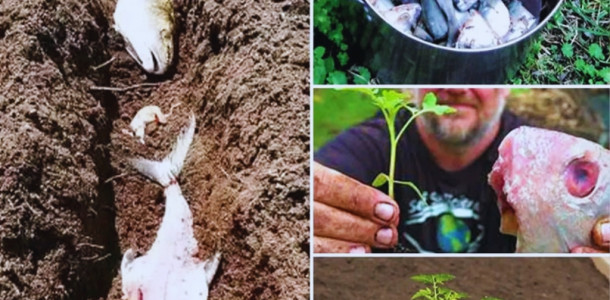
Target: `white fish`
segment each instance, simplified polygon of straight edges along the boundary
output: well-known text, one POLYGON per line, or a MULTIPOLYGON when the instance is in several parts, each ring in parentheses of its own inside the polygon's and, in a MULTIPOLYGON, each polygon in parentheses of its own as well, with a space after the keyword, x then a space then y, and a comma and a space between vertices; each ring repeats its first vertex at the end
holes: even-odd
POLYGON ((456 42, 456 48, 481 48, 492 47, 500 44, 501 41, 497 34, 493 31, 485 19, 476 11, 472 10, 470 14, 470 18, 464 23, 456 42))
POLYGON ((458 10, 463 12, 468 10, 472 7, 479 1, 477 0, 453 0, 455 6, 458 10))
POLYGON ((203 300, 207 299, 209 287, 218 267, 220 260, 220 253, 216 254, 208 260, 202 261, 195 257, 198 251, 197 242, 194 237, 192 226, 192 214, 177 182, 176 178, 180 172, 194 136, 195 126, 195 117, 191 115, 189 127, 181 132, 171 153, 163 161, 153 161, 142 159, 132 159, 131 162, 136 169, 165 188, 166 207, 161 224, 154 242, 148 252, 143 256, 136 258, 133 250, 129 249, 125 252, 121 264, 121 271, 123 299, 136 300, 157 300, 165 299, 188 300, 194 299, 203 300))
POLYGON ((387 19, 388 23, 392 24, 395 27, 402 32, 411 33, 412 28, 414 27, 420 15, 421 11, 421 6, 417 3, 410 3, 396 6, 389 10, 383 12, 383 16, 387 19))
POLYGON ((136 114, 130 123, 130 127, 131 131, 123 130, 123 133, 133 136, 137 137, 142 144, 144 144, 145 129, 148 123, 155 122, 161 124, 167 124, 167 119, 172 113, 173 108, 181 104, 179 103, 171 106, 170 110, 168 114, 163 114, 161 110, 158 106, 152 105, 146 106, 140 109, 136 114))
POLYGON ((508 32, 511 24, 510 17, 508 9, 501 0, 481 0, 479 11, 482 16, 486 20, 493 31, 500 37, 505 36, 508 32))
POLYGON ((538 19, 534 16, 522 5, 521 1, 517 0, 513 0, 509 5, 508 9, 509 8, 511 24, 509 32, 503 37, 504 42, 507 42, 511 40, 515 39, 523 35, 538 24, 538 19))
POLYGON ((369 3, 380 12, 383 12, 391 9, 395 6, 392 2, 391 0, 368 0, 369 3))
POLYGON ((173 40, 174 30, 174 12, 171 0, 118 0, 114 14, 115 29, 122 35, 125 41, 127 50, 130 54, 146 72, 157 74, 163 74, 167 69, 173 60, 174 44, 173 40))

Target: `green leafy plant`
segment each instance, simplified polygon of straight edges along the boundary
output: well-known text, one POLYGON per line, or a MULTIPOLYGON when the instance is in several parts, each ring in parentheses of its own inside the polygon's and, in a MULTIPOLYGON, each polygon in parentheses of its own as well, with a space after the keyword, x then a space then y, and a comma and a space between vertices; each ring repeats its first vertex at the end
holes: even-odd
POLYGON ((380 173, 375 179, 372 184, 375 188, 388 183, 388 195, 394 200, 394 183, 410 186, 423 200, 423 196, 415 184, 408 181, 395 180, 395 167, 398 142, 408 127, 415 118, 425 113, 433 113, 440 115, 454 112, 454 109, 445 105, 438 105, 436 96, 432 93, 426 94, 422 102, 421 108, 416 107, 411 101, 411 95, 391 90, 365 89, 357 89, 368 95, 372 98, 375 105, 380 108, 388 127, 390 142, 390 161, 388 174, 380 173), (401 109, 407 109, 411 114, 408 120, 400 129, 396 134, 395 121, 397 116, 401 109))
MULTIPOLYGON (((424 274, 412 276, 411 280, 429 285, 429 287, 417 291, 411 298, 413 300, 421 299, 432 300, 450 300, 467 299, 468 294, 456 291, 443 286, 446 282, 454 279, 456 277, 450 274, 441 273, 437 274, 424 274)), ((487 296, 482 298, 482 300, 502 300, 498 298, 488 297, 487 296)))
POLYGON ((533 41, 533 47, 525 56, 525 62, 516 75, 508 80, 515 84, 546 84, 550 83, 573 84, 610 84, 610 21, 610 2, 606 0, 582 0, 580 1, 564 1, 562 7, 551 19, 542 31, 541 35, 533 41))
POLYGON ((338 17, 339 12, 344 8, 341 5, 341 0, 314 0, 314 16, 313 20, 315 32, 324 36, 330 43, 325 46, 317 45, 314 50, 314 84, 346 84, 350 81, 356 84, 368 84, 371 79, 371 74, 367 68, 359 66, 354 66, 348 69, 347 66, 350 58, 348 54, 348 44, 345 37, 344 31, 346 31, 345 27, 338 17))

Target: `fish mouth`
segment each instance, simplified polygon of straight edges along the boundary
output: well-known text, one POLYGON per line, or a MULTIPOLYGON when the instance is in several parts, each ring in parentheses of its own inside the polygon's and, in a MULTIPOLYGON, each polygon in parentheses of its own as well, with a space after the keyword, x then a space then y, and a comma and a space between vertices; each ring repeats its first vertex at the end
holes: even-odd
POLYGON ((500 156, 494 165, 492 171, 489 175, 489 183, 497 196, 497 203, 501 216, 500 232, 506 234, 516 236, 519 230, 519 225, 514 208, 508 200, 508 196, 504 191, 505 182, 503 169, 503 158, 500 156))

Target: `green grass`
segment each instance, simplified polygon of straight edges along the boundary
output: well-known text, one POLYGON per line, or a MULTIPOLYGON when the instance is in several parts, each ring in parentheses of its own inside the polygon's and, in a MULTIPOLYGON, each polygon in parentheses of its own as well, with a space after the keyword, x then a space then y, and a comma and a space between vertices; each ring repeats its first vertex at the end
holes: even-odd
POLYGON ((526 56, 525 61, 518 73, 509 83, 524 84, 610 84, 610 1, 606 0, 566 0, 560 10, 549 22, 535 43, 533 48, 526 56))

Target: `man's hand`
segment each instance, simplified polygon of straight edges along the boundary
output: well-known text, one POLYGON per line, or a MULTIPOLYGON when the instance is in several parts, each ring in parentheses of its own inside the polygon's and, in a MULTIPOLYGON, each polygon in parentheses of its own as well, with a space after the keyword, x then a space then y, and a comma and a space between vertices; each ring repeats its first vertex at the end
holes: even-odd
POLYGON ((392 248, 397 242, 397 227, 399 220, 399 208, 393 200, 383 193, 336 171, 314 161, 314 253, 363 253, 371 251, 371 247, 382 248, 392 248))
POLYGON ((591 238, 593 242, 594 247, 598 248, 584 247, 585 246, 572 248, 570 253, 608 253, 610 248, 610 216, 607 216, 598 220, 595 224, 591 232, 591 238))

